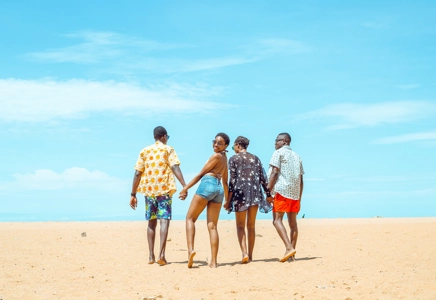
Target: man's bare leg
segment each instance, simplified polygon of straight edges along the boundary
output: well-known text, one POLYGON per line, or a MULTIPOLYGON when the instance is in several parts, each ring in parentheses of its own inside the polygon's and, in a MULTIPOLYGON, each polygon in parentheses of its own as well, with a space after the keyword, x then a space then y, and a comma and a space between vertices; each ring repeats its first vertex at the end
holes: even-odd
POLYGON ((164 219, 160 219, 160 250, 159 257, 157 263, 162 266, 167 264, 167 262, 165 258, 165 252, 167 239, 168 235, 170 220, 164 219))
POLYGON ((194 249, 195 229, 195 223, 201 213, 204 209, 208 203, 206 200, 197 195, 194 195, 187 213, 186 220, 186 232, 188 252, 188 268, 191 268, 193 264, 193 259, 196 253, 194 249))
POLYGON ((258 208, 258 205, 256 205, 254 206, 249 207, 247 214, 248 215, 247 222, 247 226, 248 246, 248 254, 250 263, 253 259, 253 252, 255 241, 255 225, 258 208))
POLYGON ((280 237, 284 243, 286 248, 285 254, 284 255, 280 260, 280 262, 283 262, 287 260, 292 256, 295 254, 295 250, 292 245, 289 238, 288 239, 287 233, 282 221, 284 214, 283 212, 273 212, 273 223, 280 237))
POLYGON ((209 202, 207 206, 207 224, 209 232, 211 249, 211 260, 208 266, 212 268, 217 268, 217 257, 219 245, 219 237, 217 229, 217 224, 222 203, 209 202))
POLYGON ((237 212, 235 213, 236 221, 236 226, 238 239, 240 246, 240 247, 242 254, 242 259, 241 263, 244 264, 244 263, 248 263, 249 257, 247 252, 246 239, 246 233, 245 229, 246 221, 247 211, 242 211, 244 212, 237 212))
MULTIPOLYGON (((287 213, 288 221, 290 228, 290 240, 292 245, 295 250, 296 248, 296 247, 298 236, 297 216, 298 213, 294 212, 289 212, 291 213, 287 213)), ((290 261, 295 261, 295 255, 294 255, 290 257, 290 261)))
POLYGON ((148 221, 147 233, 147 237, 149 248, 149 264, 153 264, 155 261, 154 249, 155 237, 155 231, 157 224, 157 219, 153 219, 148 221))

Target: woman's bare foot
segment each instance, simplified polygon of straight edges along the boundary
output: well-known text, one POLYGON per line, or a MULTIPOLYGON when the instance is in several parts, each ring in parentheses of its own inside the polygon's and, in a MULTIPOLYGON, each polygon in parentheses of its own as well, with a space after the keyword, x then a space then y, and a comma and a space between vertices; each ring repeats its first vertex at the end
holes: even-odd
POLYGON ((192 268, 193 262, 194 262, 193 259, 196 254, 196 253, 197 252, 193 251, 189 254, 188 263, 188 268, 192 268))
POLYGON ((217 263, 210 263, 209 266, 211 268, 217 268, 218 267, 217 263))
POLYGON ((162 257, 156 262, 161 266, 163 266, 167 264, 167 262, 165 258, 163 257, 162 257))
POLYGON ((280 262, 284 262, 288 260, 288 259, 296 254, 296 250, 294 249, 290 250, 287 250, 284 255, 280 260, 280 262))
POLYGON ((248 255, 245 255, 242 260, 241 263, 243 264, 247 264, 250 260, 248 255))
POLYGON ((288 260, 288 262, 295 262, 296 261, 295 256, 294 254, 293 256, 291 256, 288 260))
POLYGON ((156 262, 155 259, 154 255, 149 257, 149 261, 148 264, 154 264, 156 262))

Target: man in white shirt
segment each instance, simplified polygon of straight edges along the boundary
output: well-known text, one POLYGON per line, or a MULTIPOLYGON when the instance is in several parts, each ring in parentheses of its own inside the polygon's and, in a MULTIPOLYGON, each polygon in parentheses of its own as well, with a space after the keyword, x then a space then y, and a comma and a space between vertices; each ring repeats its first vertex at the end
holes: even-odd
POLYGON ((284 255, 279 262, 284 262, 289 259, 295 261, 296 245, 298 236, 297 215, 300 210, 300 206, 303 189, 303 176, 304 172, 301 159, 298 154, 293 151, 290 147, 291 138, 288 133, 280 133, 275 140, 275 150, 270 161, 269 176, 269 181, 268 188, 274 197, 273 208, 273 223, 279 235, 285 244, 286 250, 284 255), (287 235, 287 231, 283 224, 283 217, 286 212, 290 228, 290 239, 287 235))

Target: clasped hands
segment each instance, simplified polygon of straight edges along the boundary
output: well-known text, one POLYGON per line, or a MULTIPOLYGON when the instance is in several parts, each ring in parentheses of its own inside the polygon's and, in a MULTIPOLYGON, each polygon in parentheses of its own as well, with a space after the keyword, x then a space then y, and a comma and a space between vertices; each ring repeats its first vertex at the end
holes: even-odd
POLYGON ((186 199, 188 195, 188 192, 184 187, 179 194, 179 198, 180 200, 184 200, 186 199))

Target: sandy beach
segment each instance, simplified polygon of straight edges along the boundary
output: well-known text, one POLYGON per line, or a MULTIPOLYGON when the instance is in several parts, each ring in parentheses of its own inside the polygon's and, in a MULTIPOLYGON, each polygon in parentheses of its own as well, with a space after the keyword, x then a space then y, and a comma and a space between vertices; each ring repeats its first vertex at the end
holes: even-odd
POLYGON ((168 240, 166 256, 169 264, 165 266, 149 265, 146 237, 146 221, 128 222, 84 222, 0 223, 0 299, 141 299, 145 297, 163 299, 436 299, 436 218, 405 218, 400 219, 374 218, 370 219, 299 219, 299 237, 296 262, 279 263, 278 258, 284 254, 284 247, 270 221, 257 221, 257 236, 253 262, 245 265, 240 264, 241 255, 237 240, 234 221, 219 221, 220 247, 217 270, 207 266, 210 249, 205 221, 197 221, 196 252, 194 267, 188 270, 184 221, 172 221, 168 240))

